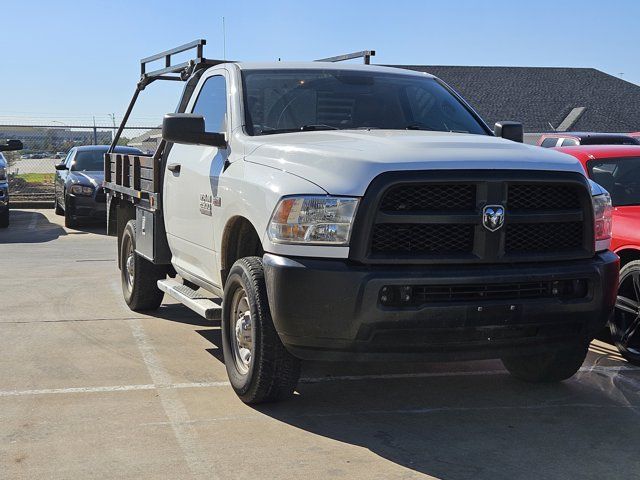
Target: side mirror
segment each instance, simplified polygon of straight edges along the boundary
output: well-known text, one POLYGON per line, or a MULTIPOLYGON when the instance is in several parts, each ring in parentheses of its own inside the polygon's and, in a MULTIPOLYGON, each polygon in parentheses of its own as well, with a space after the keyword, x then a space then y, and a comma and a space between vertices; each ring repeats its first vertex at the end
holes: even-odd
POLYGON ((63 162, 55 164, 55 169, 58 170, 67 170, 67 167, 65 162, 63 162))
POLYGON ((190 114, 166 114, 163 120, 162 131, 162 138, 167 141, 180 144, 197 145, 207 145, 221 148, 225 148, 227 144, 224 133, 211 133, 205 132, 205 126, 204 117, 200 115, 190 114))
POLYGON ((15 140, 11 139, 13 140, 7 140, 6 144, 0 144, 0 151, 13 151, 22 150, 23 148, 23 143, 19 140, 15 140))
POLYGON ((520 122, 507 121, 503 121, 495 123, 494 130, 494 134, 499 137, 516 142, 523 143, 524 139, 524 133, 523 126, 520 122))

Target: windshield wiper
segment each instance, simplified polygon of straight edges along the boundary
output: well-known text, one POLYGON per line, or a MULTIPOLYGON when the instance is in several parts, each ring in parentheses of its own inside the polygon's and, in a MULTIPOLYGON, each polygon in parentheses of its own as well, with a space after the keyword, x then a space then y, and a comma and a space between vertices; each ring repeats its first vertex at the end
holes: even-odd
POLYGON ((294 128, 272 129, 267 130, 263 130, 259 133, 262 135, 265 135, 296 132, 307 131, 330 130, 339 130, 339 128, 334 126, 323 124, 310 124, 308 125, 304 125, 300 127, 294 128))
POLYGON ((410 124, 405 127, 406 130, 417 130, 432 131, 436 131, 436 129, 430 127, 423 124, 417 123, 413 123, 415 124, 410 124))
POLYGON ((309 125, 304 125, 300 127, 300 130, 303 131, 326 130, 339 130, 339 128, 334 126, 323 124, 307 124, 309 125))

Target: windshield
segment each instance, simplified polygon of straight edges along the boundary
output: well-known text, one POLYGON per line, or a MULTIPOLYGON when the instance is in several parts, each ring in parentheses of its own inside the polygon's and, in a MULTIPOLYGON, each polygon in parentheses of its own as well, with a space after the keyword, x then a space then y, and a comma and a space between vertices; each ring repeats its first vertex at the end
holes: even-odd
POLYGON ((486 130, 468 109, 446 88, 433 78, 411 75, 343 70, 291 69, 247 70, 242 72, 243 78, 247 132, 250 136, 300 131, 344 129, 366 129, 421 130, 486 134, 486 130))
MULTIPOLYGON (((71 166, 70 170, 75 171, 102 171, 104 168, 104 155, 108 150, 108 146, 103 149, 81 150, 77 152, 71 166)), ((120 147, 115 149, 115 153, 123 153, 137 155, 143 154, 140 150, 133 148, 124 148, 120 147)))
POLYGON ((104 150, 100 150, 78 151, 75 156, 74 160, 72 164, 71 170, 76 171, 99 171, 104 169, 104 155, 108 149, 104 150))
POLYGON ((614 206, 619 206, 640 205, 640 157, 629 157, 618 159, 605 159, 588 162, 589 175, 592 179, 603 187, 611 194, 612 202, 614 206))

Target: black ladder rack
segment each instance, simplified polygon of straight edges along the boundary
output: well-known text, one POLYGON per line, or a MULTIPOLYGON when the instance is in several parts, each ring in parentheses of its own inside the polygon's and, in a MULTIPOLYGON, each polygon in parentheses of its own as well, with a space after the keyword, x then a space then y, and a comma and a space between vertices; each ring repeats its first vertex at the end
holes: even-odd
POLYGON ((136 89, 119 127, 110 146, 109 153, 113 152, 119 140, 128 120, 140 92, 145 89, 147 85, 157 80, 174 81, 186 81, 196 70, 228 62, 224 60, 207 59, 203 57, 203 48, 206 43, 206 39, 199 39, 145 58, 141 59, 141 77, 136 86, 136 89), (172 65, 172 56, 188 51, 196 48, 196 58, 188 61, 172 65), (164 58, 165 62, 165 67, 147 72, 148 64, 164 58))
MULTIPOLYGON (((206 39, 199 39, 141 59, 141 78, 137 84, 136 89, 113 140, 108 153, 113 153, 129 118, 139 94, 148 85, 156 80, 177 81, 187 81, 194 72, 201 69, 233 61, 208 59, 203 57, 203 48, 206 43, 206 39), (188 61, 172 65, 172 56, 192 49, 196 49, 196 58, 188 61), (165 60, 165 66, 151 71, 147 71, 148 64, 161 60, 165 60)), ((358 58, 363 58, 366 65, 370 64, 371 57, 375 55, 375 50, 365 50, 357 52, 316 60, 318 62, 338 62, 358 58)))
POLYGON ((364 58, 364 64, 369 65, 372 56, 376 54, 375 50, 365 50, 363 51, 355 52, 326 58, 315 60, 317 62, 337 62, 349 60, 357 58, 364 58))

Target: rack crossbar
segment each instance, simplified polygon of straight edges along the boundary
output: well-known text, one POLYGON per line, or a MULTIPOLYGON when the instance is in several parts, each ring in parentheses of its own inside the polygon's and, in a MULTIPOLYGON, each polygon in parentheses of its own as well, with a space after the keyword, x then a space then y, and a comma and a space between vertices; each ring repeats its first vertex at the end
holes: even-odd
POLYGON ((375 50, 365 50, 363 51, 355 52, 326 58, 315 60, 317 62, 329 62, 333 63, 338 62, 349 60, 357 58, 363 58, 366 65, 370 64, 370 60, 372 56, 375 56, 375 50))

